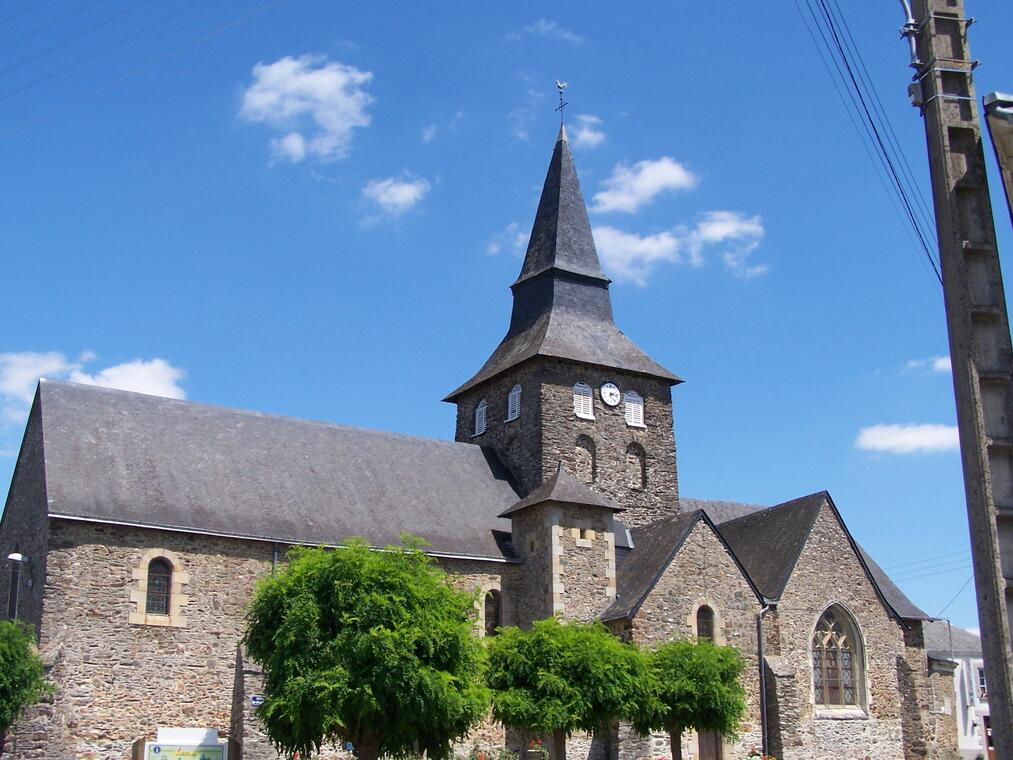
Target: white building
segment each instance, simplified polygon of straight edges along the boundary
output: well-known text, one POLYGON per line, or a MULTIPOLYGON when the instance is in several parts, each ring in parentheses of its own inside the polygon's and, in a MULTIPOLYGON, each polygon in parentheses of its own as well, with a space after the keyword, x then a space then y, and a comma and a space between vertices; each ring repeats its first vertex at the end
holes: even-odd
POLYGON ((952 625, 946 620, 935 620, 924 623, 925 643, 929 656, 935 659, 947 659, 956 663, 954 679, 959 749, 963 760, 974 760, 987 757, 985 741, 989 711, 980 638, 972 632, 952 625))

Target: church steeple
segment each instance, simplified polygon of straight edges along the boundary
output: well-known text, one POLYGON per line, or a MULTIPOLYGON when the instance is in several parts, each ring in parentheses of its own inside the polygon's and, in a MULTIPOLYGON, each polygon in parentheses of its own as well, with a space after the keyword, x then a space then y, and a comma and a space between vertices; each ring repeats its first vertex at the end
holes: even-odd
POLYGON ((680 382, 679 378, 652 360, 614 325, 609 288, 610 281, 602 272, 565 128, 561 126, 549 165, 520 276, 513 284, 513 308, 508 333, 479 372, 443 400, 453 401, 470 389, 535 356, 551 357, 633 372, 667 381, 671 385, 680 382))

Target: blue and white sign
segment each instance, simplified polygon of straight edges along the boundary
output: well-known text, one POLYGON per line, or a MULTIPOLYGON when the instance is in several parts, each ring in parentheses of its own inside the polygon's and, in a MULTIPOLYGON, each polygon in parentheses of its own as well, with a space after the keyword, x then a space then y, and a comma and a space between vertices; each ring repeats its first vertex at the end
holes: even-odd
POLYGON ((261 695, 251 695, 250 699, 251 703, 254 707, 258 707, 264 703, 264 697, 261 695))

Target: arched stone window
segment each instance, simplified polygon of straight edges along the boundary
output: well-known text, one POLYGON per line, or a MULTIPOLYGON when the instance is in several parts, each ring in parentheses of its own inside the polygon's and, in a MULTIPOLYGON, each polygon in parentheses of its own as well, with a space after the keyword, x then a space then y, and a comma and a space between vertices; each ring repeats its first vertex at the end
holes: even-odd
POLYGON ((586 483, 594 483, 597 474, 596 453, 596 446, 593 440, 588 436, 582 435, 577 438, 574 451, 575 467, 575 474, 578 479, 586 483))
POLYGON ((484 399, 480 401, 475 410, 474 419, 474 431, 473 435, 476 436, 486 433, 487 407, 487 403, 484 399))
POLYGON ((172 574, 172 568, 168 561, 163 558, 155 558, 148 564, 145 614, 169 616, 172 574))
POLYGON ((491 589, 485 593, 484 606, 484 624, 486 636, 493 636, 497 634, 499 628, 502 624, 502 605, 501 592, 496 589, 491 589))
POLYGON ((166 548, 152 548, 144 552, 138 564, 132 571, 133 584, 130 590, 130 599, 134 608, 129 614, 128 623, 136 625, 150 625, 176 627, 186 627, 186 619, 183 612, 189 601, 189 595, 183 592, 183 587, 190 582, 189 574, 184 569, 178 556, 166 548))
POLYGON ((849 614, 839 606, 835 605, 826 610, 817 623, 812 640, 812 651, 814 699, 816 705, 832 707, 845 706, 857 706, 861 705, 864 676, 862 669, 862 643, 857 627, 849 614))
POLYGON ((696 615, 696 623, 697 639, 702 640, 715 641, 715 618, 713 609, 706 604, 698 608, 696 615))
POLYGON ((627 483, 629 487, 638 490, 644 490, 646 486, 647 475, 646 470, 646 453, 642 446, 633 441, 627 448, 626 464, 627 474, 627 483))

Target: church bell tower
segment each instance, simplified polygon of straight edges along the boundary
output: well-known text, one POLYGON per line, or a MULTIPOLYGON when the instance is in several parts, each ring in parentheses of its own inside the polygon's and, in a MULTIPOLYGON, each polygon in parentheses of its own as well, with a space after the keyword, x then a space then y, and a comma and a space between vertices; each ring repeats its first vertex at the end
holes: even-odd
POLYGON ((479 372, 443 399, 458 406, 456 440, 491 447, 509 468, 524 496, 533 492, 556 474, 560 463, 593 490, 608 497, 625 510, 624 520, 630 527, 647 523, 679 510, 671 389, 680 379, 651 359, 614 325, 608 279, 601 269, 565 128, 561 127, 552 155, 520 275, 512 285, 513 308, 508 332, 479 372))

